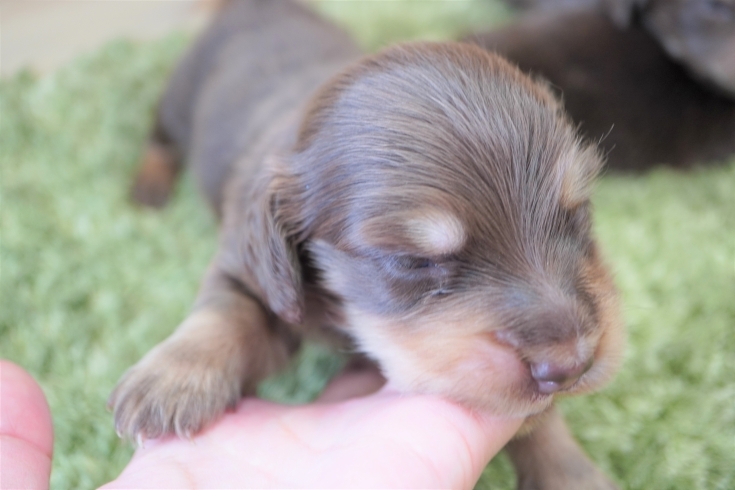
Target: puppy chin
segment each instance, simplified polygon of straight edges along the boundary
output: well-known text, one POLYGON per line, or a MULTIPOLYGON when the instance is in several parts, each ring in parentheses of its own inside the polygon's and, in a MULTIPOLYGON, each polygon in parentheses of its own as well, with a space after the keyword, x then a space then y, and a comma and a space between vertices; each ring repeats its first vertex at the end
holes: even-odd
POLYGON ((448 315, 431 319, 392 320, 347 308, 348 329, 361 350, 379 363, 387 379, 400 390, 411 393, 434 394, 454 400, 468 407, 505 416, 524 417, 542 412, 552 404, 553 396, 539 393, 527 365, 520 359, 515 351, 494 341, 487 328, 482 328, 479 321, 472 319, 459 320, 448 315))

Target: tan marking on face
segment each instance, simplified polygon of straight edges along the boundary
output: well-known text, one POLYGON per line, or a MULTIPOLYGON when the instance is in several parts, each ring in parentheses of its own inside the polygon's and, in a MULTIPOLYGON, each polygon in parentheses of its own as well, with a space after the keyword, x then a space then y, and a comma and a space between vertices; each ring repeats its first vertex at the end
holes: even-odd
POLYGON ((593 188, 593 184, 603 164, 603 160, 594 147, 588 146, 575 145, 574 149, 561 158, 558 164, 558 170, 561 174, 561 185, 560 204, 567 209, 572 209, 587 200, 590 196, 593 188))
POLYGON ((459 312, 455 315, 443 315, 434 319, 418 319, 414 321, 394 321, 357 311, 347 311, 348 321, 361 349, 379 362, 387 379, 399 389, 413 393, 437 394, 469 406, 503 415, 525 416, 543 411, 551 404, 552 396, 534 395, 529 369, 512 349, 496 342, 486 326, 487 319, 464 316, 459 312))
POLYGON ((436 211, 431 211, 421 215, 407 219, 405 226, 409 236, 408 238, 425 253, 430 256, 450 254, 459 251, 466 239, 466 233, 460 220, 454 215, 448 212, 436 211))
MULTIPOLYGON (((403 319, 376 316, 348 307, 345 312, 348 327, 361 350, 379 362, 387 378, 397 387, 408 392, 437 394, 467 405, 503 415, 527 416, 541 412, 551 404, 553 396, 540 395, 531 377, 529 367, 514 348, 498 341, 493 332, 504 327, 488 313, 455 306, 441 311, 403 319)), ((578 395, 598 389, 612 378, 621 364, 625 335, 620 318, 617 294, 608 271, 595 252, 584 268, 585 281, 593 288, 598 308, 598 328, 567 343, 542 347, 537 352, 542 358, 563 359, 568 356, 574 359, 594 358, 593 366, 574 386, 564 391, 563 395, 578 395)))

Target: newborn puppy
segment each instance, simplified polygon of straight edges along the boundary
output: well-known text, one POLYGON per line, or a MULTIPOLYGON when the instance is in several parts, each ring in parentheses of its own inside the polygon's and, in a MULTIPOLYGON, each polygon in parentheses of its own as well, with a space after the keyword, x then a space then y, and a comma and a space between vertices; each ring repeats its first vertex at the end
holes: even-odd
POLYGON ((525 71, 547 79, 564 100, 565 108, 588 138, 597 140, 608 155, 608 166, 613 169, 643 170, 657 164, 686 167, 702 162, 724 160, 735 153, 735 2, 694 0, 682 1, 645 1, 607 0, 607 14, 592 9, 563 11, 544 14, 532 13, 511 26, 492 32, 472 36, 466 39, 507 57, 525 71))
POLYGON ((510 6, 524 10, 562 11, 570 9, 604 10, 619 28, 628 28, 636 18, 674 60, 678 62, 704 83, 711 84, 735 99, 735 0, 505 0, 510 6))
POLYGON ((516 9, 525 10, 537 10, 556 11, 564 9, 598 8, 601 4, 602 0, 505 0, 505 3, 516 9))
POLYGON ((607 9, 618 26, 622 28, 629 27, 636 18, 659 42, 670 56, 684 66, 696 77, 704 83, 710 84, 722 91, 731 99, 735 99, 735 0, 605 0, 607 9))
POLYGON ((565 11, 550 13, 531 13, 505 28, 471 37, 467 40, 505 56, 527 72, 547 79, 563 98, 565 108, 587 137, 598 141, 608 155, 608 166, 613 169, 643 170, 660 163, 685 168, 701 162, 724 160, 735 153, 735 96, 728 95, 735 80, 735 16, 706 20, 704 1, 676 2, 648 2, 634 17, 632 9, 624 20, 620 1, 613 0, 619 19, 630 23, 626 28, 619 28, 606 14, 593 10, 565 11), (703 55, 696 70, 690 59, 675 60, 661 45, 703 46, 701 52, 713 53, 709 57, 703 55), (683 13, 695 11, 701 13, 687 18, 692 26, 720 23, 720 30, 664 29, 664 20, 669 19, 670 26, 686 26, 685 22, 674 23, 672 19, 682 19, 683 13), (662 39, 649 32, 655 25, 662 39), (692 76, 693 71, 701 72, 701 76, 692 76))
POLYGON ((581 452, 552 406, 555 395, 587 393, 609 380, 620 362, 623 335, 614 287, 591 233, 590 189, 602 162, 595 148, 581 142, 551 93, 496 55, 461 43, 419 43, 393 47, 362 59, 350 39, 294 2, 231 2, 179 66, 163 98, 135 193, 159 203, 176 172, 177 159, 184 154, 221 221, 220 246, 205 276, 193 310, 176 331, 124 375, 110 399, 119 433, 130 438, 153 438, 169 432, 189 437, 250 393, 263 378, 283 367, 303 336, 319 337, 372 358, 390 380, 407 392, 439 394, 476 409, 532 419, 510 448, 523 488, 611 488, 611 484, 581 452))

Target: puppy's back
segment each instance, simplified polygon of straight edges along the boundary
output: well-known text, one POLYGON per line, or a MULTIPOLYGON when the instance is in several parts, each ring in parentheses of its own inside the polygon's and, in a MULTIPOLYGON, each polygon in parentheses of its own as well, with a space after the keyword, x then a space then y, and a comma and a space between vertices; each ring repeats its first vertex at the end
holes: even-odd
POLYGON ((224 182, 235 159, 240 157, 267 128, 302 101, 338 68, 360 55, 359 50, 348 36, 339 29, 292 0, 239 0, 226 3, 213 23, 192 47, 174 72, 159 106, 157 130, 170 140, 189 162, 207 198, 215 209, 219 211, 224 182))

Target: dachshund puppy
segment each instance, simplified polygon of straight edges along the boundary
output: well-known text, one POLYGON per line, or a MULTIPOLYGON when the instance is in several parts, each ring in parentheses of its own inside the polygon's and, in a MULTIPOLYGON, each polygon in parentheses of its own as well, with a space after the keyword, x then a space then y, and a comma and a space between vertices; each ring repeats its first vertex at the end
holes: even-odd
POLYGON ((472 36, 466 39, 507 57, 526 72, 545 78, 564 100, 565 108, 587 137, 598 141, 608 156, 608 167, 621 170, 645 170, 657 164, 685 167, 708 161, 721 161, 735 154, 735 2, 695 0, 637 1, 609 0, 608 14, 595 10, 563 10, 551 13, 529 13, 514 24, 492 32, 472 36))
POLYGON ((702 82, 722 91, 731 100, 735 100, 735 0, 604 0, 609 15, 620 28, 628 28, 636 20, 656 39, 673 60, 677 61, 702 82))
POLYGON ((504 0, 506 4, 515 9, 524 10, 533 10, 556 11, 564 9, 581 9, 596 8, 601 5, 602 0, 504 0))
POLYGON ((364 58, 344 34, 293 2, 265 0, 230 3, 181 63, 162 100, 155 129, 135 185, 135 196, 158 205, 167 193, 180 158, 185 157, 221 221, 220 247, 207 271, 193 309, 177 330, 124 375, 110 398, 118 432, 130 438, 153 438, 168 433, 191 436, 254 390, 260 380, 283 367, 303 337, 318 337, 371 358, 395 384, 407 392, 439 394, 474 408, 532 419, 509 449, 518 468, 522 488, 597 489, 613 487, 581 451, 552 405, 555 396, 590 392, 609 380, 620 363, 623 337, 615 289, 591 233, 590 191, 602 161, 595 147, 582 143, 551 92, 499 57, 472 45, 457 43, 419 43, 396 46, 364 58))

